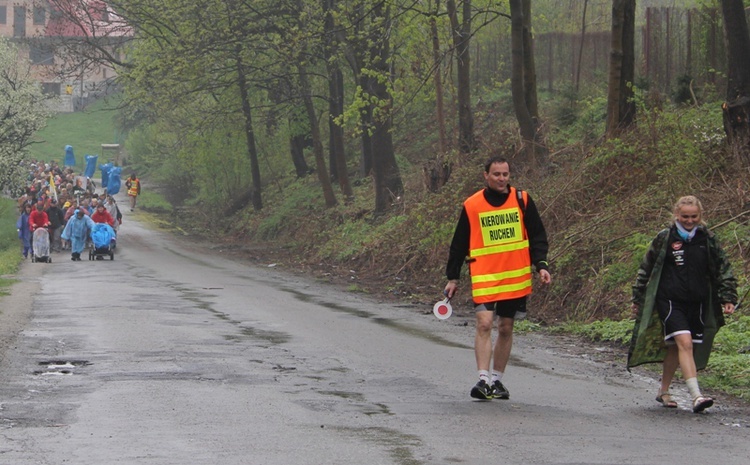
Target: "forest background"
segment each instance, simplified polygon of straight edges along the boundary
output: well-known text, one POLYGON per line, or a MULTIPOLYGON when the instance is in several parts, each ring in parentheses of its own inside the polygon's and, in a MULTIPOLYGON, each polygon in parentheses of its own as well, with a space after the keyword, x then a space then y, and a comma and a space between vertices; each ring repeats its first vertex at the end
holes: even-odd
MULTIPOLYGON (((514 185, 531 192, 548 229, 553 285, 532 295, 529 328, 575 331, 625 346, 631 337, 630 290, 639 263, 653 235, 668 223, 673 203, 680 195, 697 194, 706 205, 706 218, 730 255, 743 297, 747 292, 747 257, 750 205, 748 162, 725 137, 721 105, 726 100, 727 56, 719 2, 641 2, 636 11, 635 76, 631 85, 637 118, 628 130, 606 138, 608 66, 612 3, 600 1, 535 1, 530 16, 534 34, 537 144, 544 150, 528 152, 528 142, 520 133, 514 87, 510 2, 395 1, 319 2, 167 1, 155 7, 148 1, 109 2, 127 27, 138 26, 117 54, 87 56, 90 67, 105 62, 118 70, 117 97, 109 100, 110 110, 91 110, 94 119, 115 112, 113 131, 101 138, 124 145, 125 173, 133 169, 167 200, 144 196, 141 206, 187 231, 259 260, 344 283, 353 291, 373 293, 429 309, 442 292, 448 247, 463 200, 482 186, 482 163, 493 154, 510 158, 514 185), (471 63, 468 88, 462 85, 467 63, 471 63), (466 123, 471 125, 472 141, 465 138, 466 123)), ((743 397, 750 395, 750 320, 743 307, 720 334, 706 383, 743 397)), ((43 131, 27 151, 34 158, 60 159, 63 145, 75 145, 73 128, 62 141, 43 131)), ((469 309, 468 279, 463 279, 461 296, 453 302, 459 312, 469 309)))

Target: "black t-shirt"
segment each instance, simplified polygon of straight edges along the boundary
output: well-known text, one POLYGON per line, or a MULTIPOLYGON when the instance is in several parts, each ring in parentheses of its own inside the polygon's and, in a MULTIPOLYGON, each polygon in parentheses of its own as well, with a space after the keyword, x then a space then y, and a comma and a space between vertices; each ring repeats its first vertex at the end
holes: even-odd
POLYGON ((685 241, 679 236, 675 227, 670 230, 662 274, 660 279, 657 297, 684 302, 705 302, 709 295, 709 256, 708 239, 705 231, 701 228, 697 230, 695 236, 689 241, 685 241))

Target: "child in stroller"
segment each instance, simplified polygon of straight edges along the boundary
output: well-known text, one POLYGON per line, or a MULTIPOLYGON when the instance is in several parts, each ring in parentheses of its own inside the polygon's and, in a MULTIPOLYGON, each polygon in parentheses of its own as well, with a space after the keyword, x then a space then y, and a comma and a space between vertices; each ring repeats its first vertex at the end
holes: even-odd
POLYGON ((32 244, 33 242, 31 262, 40 262, 51 263, 52 260, 50 254, 50 244, 49 233, 46 227, 38 227, 34 230, 32 244))
POLYGON ((116 237, 114 230, 108 223, 96 223, 91 232, 91 237, 93 245, 89 250, 89 260, 103 260, 107 254, 111 260, 114 260, 114 248, 116 237))

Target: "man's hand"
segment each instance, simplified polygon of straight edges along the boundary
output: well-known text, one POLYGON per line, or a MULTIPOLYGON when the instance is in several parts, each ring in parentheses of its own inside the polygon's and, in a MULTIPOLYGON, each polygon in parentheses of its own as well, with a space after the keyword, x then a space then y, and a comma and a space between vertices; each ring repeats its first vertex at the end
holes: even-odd
POLYGON ((449 298, 449 299, 453 297, 457 289, 458 285, 458 281, 456 280, 449 280, 444 289, 444 295, 449 298))
POLYGON ((548 270, 544 269, 539 270, 539 275, 540 281, 544 284, 550 284, 551 282, 551 275, 548 270))

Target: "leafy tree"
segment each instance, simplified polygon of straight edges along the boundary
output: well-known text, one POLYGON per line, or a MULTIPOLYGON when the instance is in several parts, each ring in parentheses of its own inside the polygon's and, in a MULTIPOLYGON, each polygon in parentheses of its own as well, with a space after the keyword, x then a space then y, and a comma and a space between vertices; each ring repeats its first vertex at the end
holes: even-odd
POLYGON ((360 135, 362 142, 362 159, 363 175, 373 174, 375 189, 375 210, 377 214, 384 213, 396 201, 401 199, 404 189, 394 150, 392 130, 393 122, 393 92, 394 74, 391 51, 390 38, 394 25, 391 21, 391 2, 376 0, 361 0, 340 5, 346 48, 344 52, 358 85, 348 113, 357 112, 360 135))
MULTIPOLYGON (((260 168, 254 123, 253 97, 257 90, 257 80, 267 62, 264 54, 268 47, 264 39, 274 26, 269 19, 291 9, 288 4, 273 2, 254 2, 250 4, 241 0, 205 0, 198 2, 179 0, 168 0, 158 6, 147 0, 130 0, 121 4, 123 15, 137 30, 137 41, 130 55, 130 67, 122 72, 121 78, 132 101, 151 110, 152 117, 160 118, 181 105, 190 105, 196 100, 207 98, 222 106, 210 105, 211 110, 239 117, 250 167, 252 182, 250 189, 236 197, 251 201, 254 209, 259 210, 263 207, 260 168)), ((213 115, 204 114, 201 122, 208 123, 213 115)), ((224 123, 226 118, 220 117, 215 120, 224 123)), ((243 207, 240 201, 233 208, 243 207)))
POLYGON ((32 144, 35 133, 44 127, 51 114, 48 105, 49 98, 44 95, 40 85, 31 75, 29 62, 19 61, 17 48, 5 39, 0 39, 0 189, 15 189, 23 185, 24 177, 29 174, 20 166, 27 148, 32 144))

